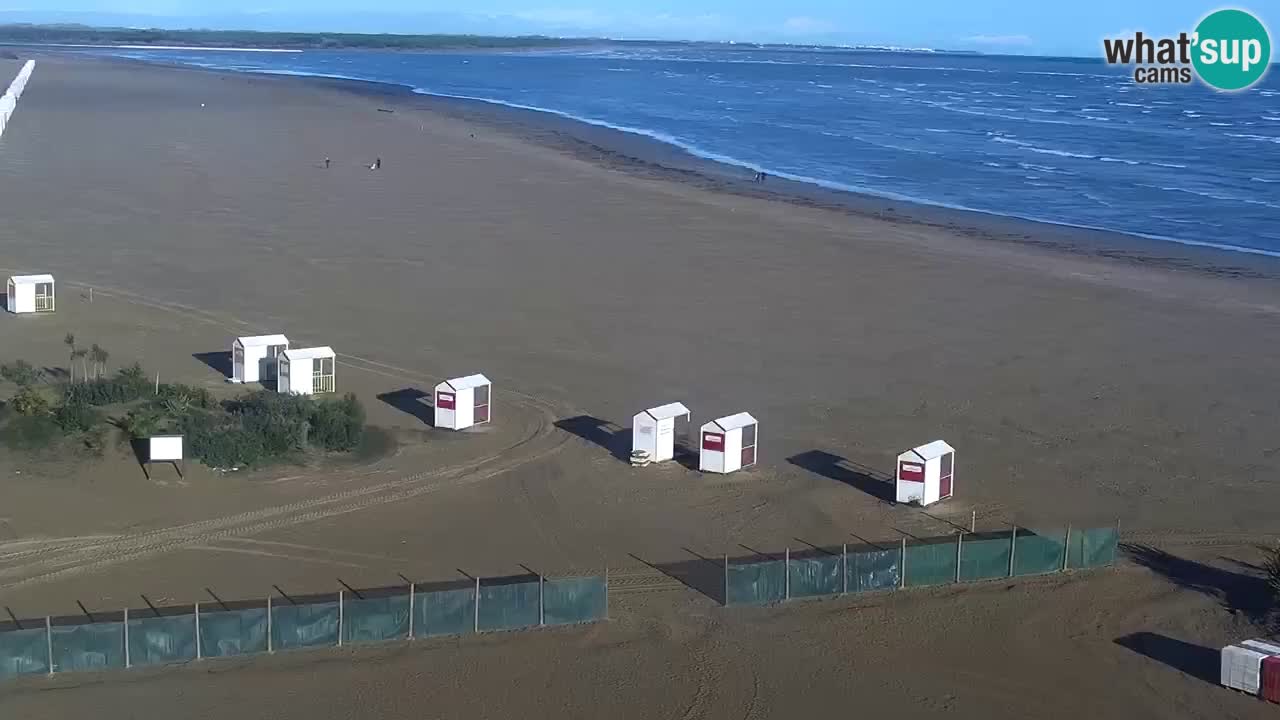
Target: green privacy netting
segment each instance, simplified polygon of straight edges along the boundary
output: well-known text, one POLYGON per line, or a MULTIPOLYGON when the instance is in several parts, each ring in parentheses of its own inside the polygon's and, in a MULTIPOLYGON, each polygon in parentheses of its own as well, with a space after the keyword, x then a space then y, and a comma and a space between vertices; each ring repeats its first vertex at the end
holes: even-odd
POLYGON ((503 630, 511 630, 540 625, 539 580, 529 582, 487 585, 481 585, 478 613, 478 629, 482 631, 503 630))
POLYGON ((607 589, 604 577, 546 579, 543 590, 544 624, 549 625, 580 623, 607 618, 607 589))
POLYGON ((1014 553, 1014 575, 1029 575, 1056 572, 1062 569, 1065 545, 1063 533, 1046 533, 1038 534, 1029 530, 1017 529, 1014 553))
POLYGON ((128 625, 129 660, 131 665, 140 666, 190 661, 197 658, 195 618, 194 614, 178 616, 130 618, 128 625))
POLYGON ((274 605, 272 609, 271 626, 272 648, 276 650, 321 646, 336 645, 338 640, 339 606, 337 602, 300 605, 274 605))
POLYGON ((414 618, 414 637, 424 637, 442 635, 458 635, 472 632, 475 624, 475 592, 473 588, 417 593, 415 597, 414 618))
POLYGON ((267 617, 265 608, 208 612, 202 608, 200 614, 200 631, 201 653, 203 657, 227 657, 239 655, 266 652, 268 648, 267 635, 267 617))
POLYGON ((1073 568, 1089 568, 1109 565, 1115 561, 1118 542, 1118 533, 1116 527, 1107 527, 1088 530, 1072 530, 1068 552, 1068 567, 1073 568))
POLYGON ((824 555, 800 558, 792 557, 789 564, 789 585, 790 597, 796 598, 838 594, 842 591, 842 556, 837 553, 832 555, 824 555))
POLYGON ((119 622, 104 622, 74 626, 52 627, 52 642, 55 672, 64 672, 125 667, 123 623, 119 622))
POLYGON ((44 673, 49 672, 48 661, 48 637, 44 626, 37 629, 20 629, 0 633, 0 679, 23 674, 44 673))
POLYGON ((1006 533, 998 536, 966 535, 961 544, 960 581, 967 582, 1008 577, 1010 568, 1009 563, 1012 544, 1010 535, 1006 533))
POLYGON ((896 589, 900 583, 900 566, 901 553, 898 548, 873 551, 850 552, 847 557, 848 592, 896 589))
POLYGON ((373 598, 350 598, 345 600, 342 621, 343 642, 373 642, 407 638, 409 629, 409 594, 373 598))
POLYGON ((907 545, 905 555, 905 566, 903 570, 906 586, 913 587, 936 585, 955 582, 956 572, 956 543, 953 538, 951 541, 916 545, 907 545))
POLYGON ((729 564, 727 571, 726 604, 762 604, 783 601, 786 595, 786 564, 782 561, 767 561, 758 563, 729 564))

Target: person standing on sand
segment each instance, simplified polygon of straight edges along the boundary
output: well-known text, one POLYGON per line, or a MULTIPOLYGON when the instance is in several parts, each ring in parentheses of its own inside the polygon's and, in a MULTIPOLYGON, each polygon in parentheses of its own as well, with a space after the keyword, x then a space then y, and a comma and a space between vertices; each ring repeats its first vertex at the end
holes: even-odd
POLYGON ((324 160, 324 167, 329 170, 331 162, 330 158, 326 157, 324 160))

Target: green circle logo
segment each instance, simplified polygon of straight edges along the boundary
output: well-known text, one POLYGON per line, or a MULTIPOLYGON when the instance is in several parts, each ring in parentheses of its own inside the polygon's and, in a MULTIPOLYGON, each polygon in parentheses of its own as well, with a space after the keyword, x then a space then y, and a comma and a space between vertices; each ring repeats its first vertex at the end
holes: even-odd
POLYGON ((1270 38, 1262 22, 1248 12, 1236 9, 1224 9, 1213 12, 1200 21, 1196 29, 1192 62, 1200 78, 1207 84, 1219 90, 1232 91, 1244 89, 1256 83, 1264 74, 1270 62, 1270 38))

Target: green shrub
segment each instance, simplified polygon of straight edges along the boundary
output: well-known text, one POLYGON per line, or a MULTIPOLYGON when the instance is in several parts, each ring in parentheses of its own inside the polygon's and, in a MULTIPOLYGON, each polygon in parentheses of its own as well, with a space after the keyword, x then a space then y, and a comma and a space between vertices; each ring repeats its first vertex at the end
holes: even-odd
POLYGON ((208 412, 193 412, 181 419, 179 429, 185 437, 185 441, 191 455, 207 466, 217 468, 224 468, 256 465, 265 459, 264 445, 262 437, 239 426, 231 419, 218 417, 208 412))
POLYGON ((22 387, 30 386, 40 381, 43 377, 43 371, 38 370, 25 360, 18 360, 11 363, 0 365, 0 377, 22 387))
POLYGON ((60 441, 62 434, 61 430, 49 414, 28 416, 14 416, 0 430, 0 441, 11 450, 20 451, 33 451, 51 448, 60 441))
POLYGON ((73 383, 66 386, 66 396, 68 401, 78 401, 89 405, 98 406, 129 403, 144 397, 150 388, 142 368, 136 364, 130 367, 120 370, 114 377, 93 379, 85 382, 73 383))
POLYGON ((350 451, 359 446, 364 432, 365 411, 354 394, 349 393, 339 400, 318 401, 310 420, 310 443, 330 451, 350 451))
POLYGON ((50 408, 48 400, 38 389, 29 385, 23 385, 11 399, 9 404, 16 413, 23 416, 37 416, 48 415, 50 408))
POLYGON ((68 401, 56 409, 53 416, 56 424, 66 435, 87 432, 99 422, 100 416, 93 408, 84 402, 76 401, 68 401))

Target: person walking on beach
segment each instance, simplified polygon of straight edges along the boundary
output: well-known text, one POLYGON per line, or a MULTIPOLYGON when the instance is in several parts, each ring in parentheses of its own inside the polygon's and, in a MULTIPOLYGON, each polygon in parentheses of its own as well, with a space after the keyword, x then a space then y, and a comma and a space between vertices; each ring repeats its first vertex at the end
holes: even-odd
POLYGON ((327 169, 331 168, 330 167, 331 161, 329 157, 324 158, 324 167, 327 169))

